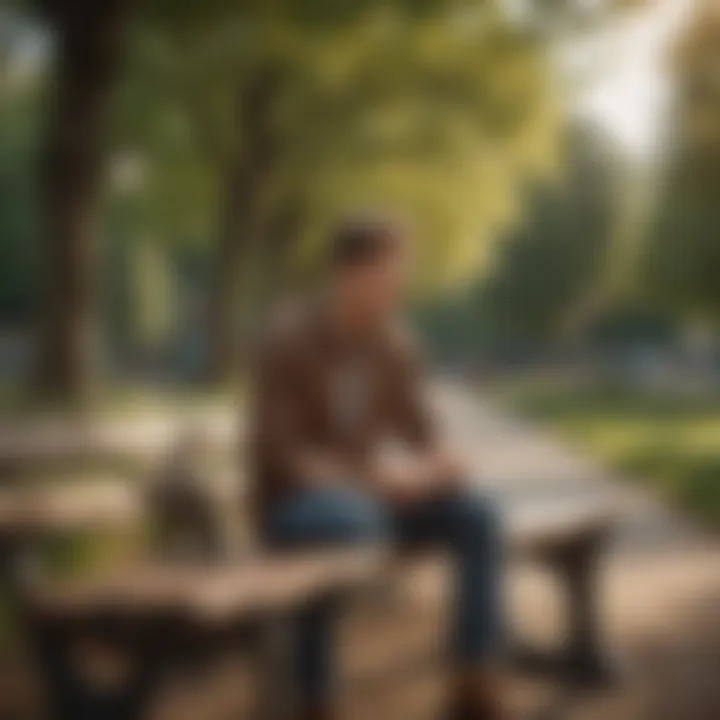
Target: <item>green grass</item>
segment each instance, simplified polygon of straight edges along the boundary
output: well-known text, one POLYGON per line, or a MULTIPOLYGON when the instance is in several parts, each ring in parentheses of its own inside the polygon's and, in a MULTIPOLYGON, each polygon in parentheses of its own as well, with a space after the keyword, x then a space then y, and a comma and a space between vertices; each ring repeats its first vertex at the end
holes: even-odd
POLYGON ((720 531, 720 396, 713 392, 702 396, 652 393, 648 391, 597 384, 572 384, 534 379, 503 384, 496 389, 498 397, 514 410, 525 416, 555 429, 604 463, 653 488, 677 506, 712 527, 720 531))

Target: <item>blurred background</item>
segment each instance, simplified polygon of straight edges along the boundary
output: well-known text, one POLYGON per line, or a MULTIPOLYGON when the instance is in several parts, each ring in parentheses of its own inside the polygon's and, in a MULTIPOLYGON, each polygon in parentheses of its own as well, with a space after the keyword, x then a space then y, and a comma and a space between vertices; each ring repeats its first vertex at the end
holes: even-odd
MULTIPOLYGON (((668 678, 679 656, 693 678, 720 673, 720 634, 700 622, 701 650, 685 626, 658 607, 670 587, 711 607, 719 577, 714 543, 720 520, 720 7, 715 0, 109 0, 4 0, 0 4, 0 484, 6 488, 54 486, 78 498, 78 483, 140 482, 152 474, 184 431, 202 428, 203 468, 222 494, 242 487, 236 463, 237 408, 245 396, 252 343, 269 305, 287 294, 317 285, 328 228, 346 212, 369 208, 408 218, 418 239, 418 267, 412 311, 435 364, 451 428, 459 396, 471 403, 473 448, 491 480, 523 475, 513 492, 530 497, 545 479, 573 475, 589 493, 599 487, 655 507, 647 544, 656 550, 655 580, 618 580, 613 602, 623 640, 655 609, 661 614, 646 653, 670 646, 668 678)), ((130 551, 94 536, 49 549, 56 565, 77 570, 130 551)), ((666 716, 672 720, 711 720, 720 716, 720 701, 707 680, 689 693, 706 703, 666 716)), ((661 718, 628 708, 624 704, 591 717, 661 718)), ((12 622, 4 621, 0 656, 13 659, 12 622)), ((573 491, 552 485, 558 497, 573 491)))

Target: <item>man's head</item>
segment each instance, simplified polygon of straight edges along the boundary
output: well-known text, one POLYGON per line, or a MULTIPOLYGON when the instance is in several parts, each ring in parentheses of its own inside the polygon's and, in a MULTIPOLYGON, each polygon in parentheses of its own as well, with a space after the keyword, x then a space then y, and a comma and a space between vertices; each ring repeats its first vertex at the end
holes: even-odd
POLYGON ((332 241, 331 260, 331 271, 335 302, 343 304, 345 309, 360 322, 372 323, 380 321, 394 312, 401 303, 408 285, 410 265, 409 238, 407 230, 401 225, 385 219, 369 218, 344 221, 336 230, 332 241))

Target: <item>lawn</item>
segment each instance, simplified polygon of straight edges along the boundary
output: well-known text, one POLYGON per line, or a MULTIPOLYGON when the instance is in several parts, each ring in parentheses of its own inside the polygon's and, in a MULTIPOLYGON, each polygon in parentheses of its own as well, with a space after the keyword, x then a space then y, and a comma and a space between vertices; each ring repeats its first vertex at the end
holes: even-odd
POLYGON ((720 394, 709 392, 703 395, 668 393, 596 383, 572 384, 565 382, 535 379, 501 383, 496 388, 496 393, 503 403, 525 416, 555 429, 609 466, 625 473, 631 480, 647 484, 679 507, 716 530, 720 530, 720 394))

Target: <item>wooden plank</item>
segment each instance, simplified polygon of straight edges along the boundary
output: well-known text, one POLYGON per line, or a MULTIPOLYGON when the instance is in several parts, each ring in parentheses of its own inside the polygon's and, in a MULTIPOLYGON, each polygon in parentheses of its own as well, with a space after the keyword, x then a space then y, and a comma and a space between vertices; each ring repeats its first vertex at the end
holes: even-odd
POLYGON ((530 507, 511 516, 508 523, 508 539, 512 551, 521 555, 540 555, 568 545, 582 542, 588 538, 610 532, 617 520, 617 513, 614 507, 608 504, 593 506, 569 503, 564 506, 550 505, 546 507, 530 507))
POLYGON ((123 483, 79 483, 74 486, 27 488, 5 488, 0 491, 0 537, 28 537, 32 538, 72 531, 128 525, 139 520, 143 513, 141 498, 132 488, 123 483))
POLYGON ((141 617, 169 615, 182 615, 196 622, 221 622, 246 616, 291 608, 318 596, 364 583, 379 575, 385 565, 386 554, 378 549, 352 551, 332 551, 310 554, 262 557, 247 560, 238 566, 193 567, 183 566, 154 566, 129 570, 96 580, 38 583, 26 598, 34 612, 46 615, 70 617, 105 613, 141 617))
MULTIPOLYGON (((181 615, 195 622, 217 622, 291 608, 323 594, 369 583, 382 577, 392 566, 393 553, 380 549, 360 549, 260 555, 243 559, 232 565, 222 564, 213 566, 151 565, 129 569, 86 581, 41 581, 34 586, 27 599, 36 612, 71 618, 85 615, 102 614, 141 618, 181 615)), ((608 531, 614 517, 608 509, 588 508, 571 510, 567 509, 560 513, 537 509, 510 518, 509 541, 514 552, 533 557, 570 547, 608 531)))
POLYGON ((169 411, 138 413, 131 417, 93 417, 78 419, 63 417, 35 420, 28 426, 16 423, 0 425, 0 464, 18 466, 77 459, 105 457, 154 458, 162 457, 174 447, 186 426, 205 428, 207 442, 215 449, 232 449, 243 435, 241 418, 231 402, 224 406, 217 406, 185 411, 180 408, 174 413, 169 411))

